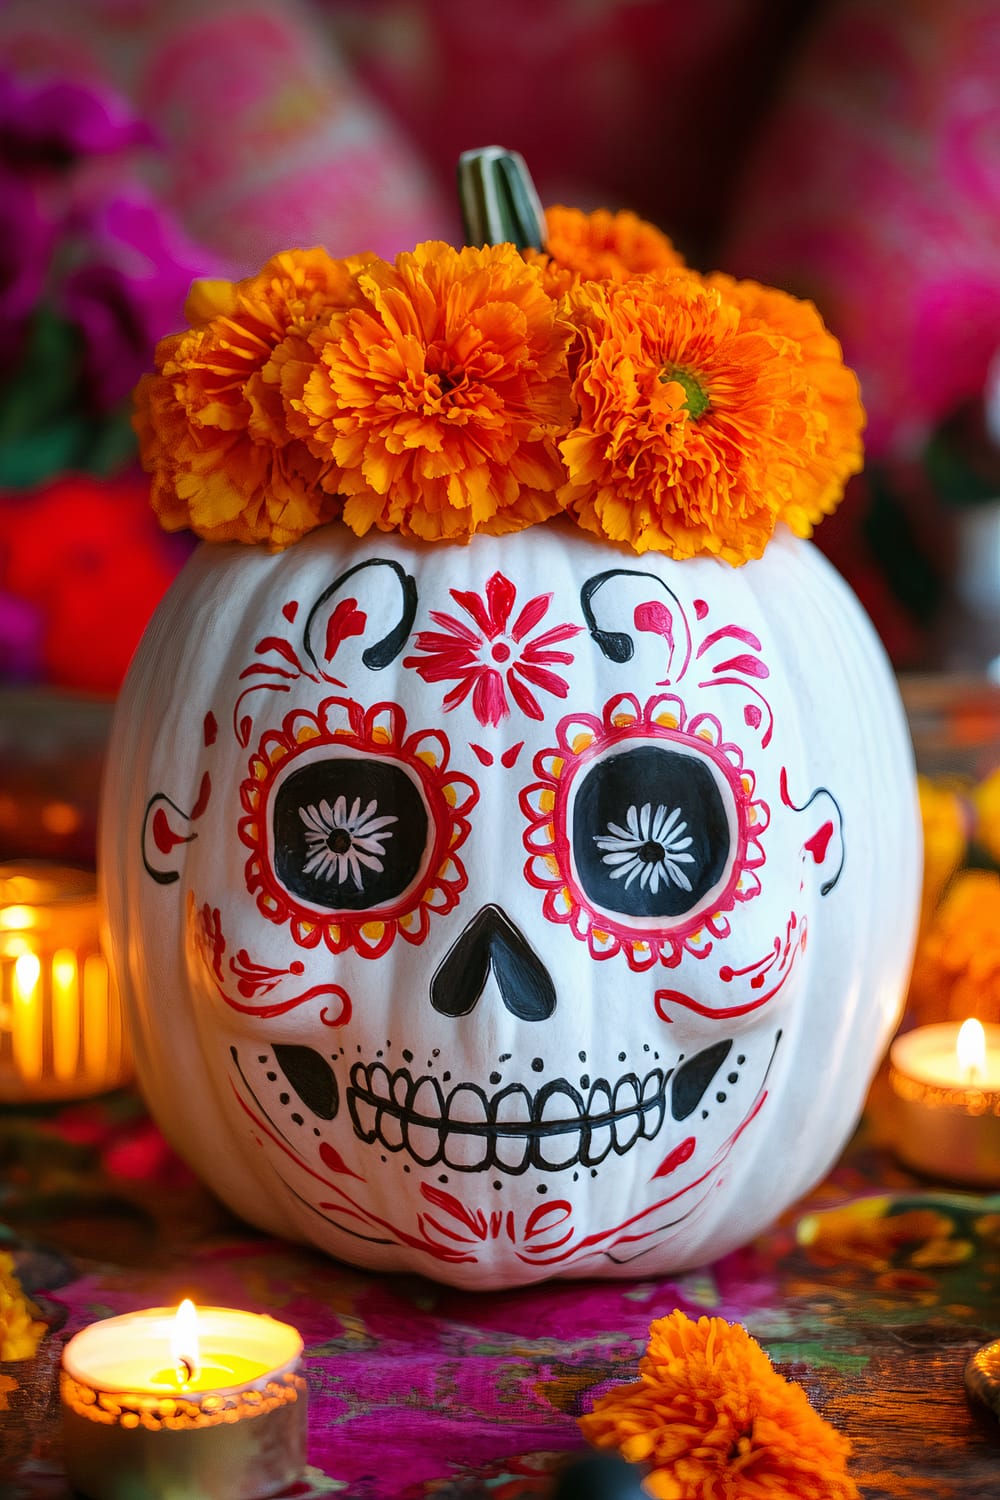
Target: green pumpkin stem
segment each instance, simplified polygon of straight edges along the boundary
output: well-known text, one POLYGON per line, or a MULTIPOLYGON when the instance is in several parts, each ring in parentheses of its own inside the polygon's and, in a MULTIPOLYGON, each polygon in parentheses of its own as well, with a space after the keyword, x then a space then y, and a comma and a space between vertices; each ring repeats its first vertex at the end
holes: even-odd
POLYGON ((466 244, 477 247, 489 244, 511 243, 521 251, 527 248, 544 249, 546 233, 544 212, 528 169, 520 154, 495 146, 466 151, 460 156, 457 171, 459 196, 466 244))

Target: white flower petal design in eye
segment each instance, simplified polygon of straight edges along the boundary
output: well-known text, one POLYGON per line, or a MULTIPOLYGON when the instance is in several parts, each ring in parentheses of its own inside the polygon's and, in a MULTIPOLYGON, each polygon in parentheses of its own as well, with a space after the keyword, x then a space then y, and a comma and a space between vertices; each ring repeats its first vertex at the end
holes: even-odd
POLYGON ((399 820, 393 814, 378 815, 378 803, 373 798, 362 811, 360 798, 354 797, 349 810, 346 798, 342 795, 337 797, 332 808, 325 798, 317 804, 299 808, 299 816, 304 825, 308 856, 303 871, 342 884, 350 877, 358 890, 363 889, 363 866, 380 873, 383 869, 385 841, 392 836, 391 824, 399 820))
POLYGON ((684 837, 688 822, 681 820, 680 806, 669 810, 660 803, 654 811, 651 803, 645 803, 639 810, 633 805, 626 811, 625 826, 608 821, 606 834, 593 836, 598 848, 608 851, 603 856, 603 863, 612 867, 610 879, 623 878, 627 889, 637 877, 641 888, 656 894, 661 884, 668 887, 671 883, 690 893, 692 886, 681 865, 695 863, 694 856, 689 852, 692 841, 691 835, 684 837))

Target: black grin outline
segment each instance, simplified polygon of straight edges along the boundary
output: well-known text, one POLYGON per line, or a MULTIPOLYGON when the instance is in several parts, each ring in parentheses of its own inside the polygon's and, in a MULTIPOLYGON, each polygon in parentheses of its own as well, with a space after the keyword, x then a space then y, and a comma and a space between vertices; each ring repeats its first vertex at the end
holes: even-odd
POLYGON ((531 1169, 558 1173, 575 1166, 596 1167, 612 1152, 623 1156, 640 1139, 655 1140, 667 1116, 667 1086, 675 1069, 652 1069, 641 1079, 637 1073, 624 1074, 613 1086, 605 1078, 597 1079, 589 1088, 586 1104, 582 1094, 563 1079, 548 1081, 533 1096, 523 1084, 510 1084, 490 1096, 476 1084, 461 1084, 445 1096, 437 1080, 428 1074, 416 1078, 405 1068, 391 1073, 382 1063, 354 1063, 345 1097, 356 1136, 368 1146, 377 1143, 392 1153, 405 1151, 417 1165, 426 1169, 443 1162, 450 1170, 469 1172, 497 1171, 516 1178, 531 1169), (452 1139, 484 1139, 485 1153, 469 1164, 445 1155, 452 1139), (560 1161, 548 1161, 542 1154, 542 1144, 555 1136, 578 1136, 578 1149, 560 1161), (483 1108, 482 1122, 451 1117, 449 1108, 457 1095, 476 1096, 483 1108), (497 1117, 503 1101, 516 1095, 527 1103, 528 1120, 501 1122, 497 1117), (542 1118, 546 1104, 558 1094, 577 1112, 560 1119, 542 1118), (440 1106, 435 1116, 421 1113, 411 1106, 420 1089, 436 1098, 440 1106), (433 1150, 416 1151, 410 1133, 419 1128, 432 1136, 433 1150), (615 1110, 613 1102, 623 1088, 634 1090, 634 1102, 615 1110), (512 1143, 511 1159, 519 1144, 523 1147, 520 1163, 497 1154, 503 1142, 512 1143), (599 1150, 592 1149, 595 1130, 608 1130, 599 1150), (619 1142, 618 1125, 634 1121, 638 1128, 622 1132, 625 1139, 619 1142), (372 1115, 370 1122, 363 1122, 360 1111, 363 1107, 372 1115), (381 1092, 372 1087, 376 1076, 384 1084, 381 1092), (386 1134, 386 1118, 393 1122, 391 1137, 386 1134), (656 1087, 647 1095, 651 1079, 656 1087))

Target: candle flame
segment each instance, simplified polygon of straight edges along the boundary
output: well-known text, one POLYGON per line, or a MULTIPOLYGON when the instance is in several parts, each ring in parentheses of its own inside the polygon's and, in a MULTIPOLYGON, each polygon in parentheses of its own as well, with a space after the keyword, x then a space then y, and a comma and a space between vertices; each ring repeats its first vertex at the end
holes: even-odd
POLYGON ((200 1371, 200 1358, 197 1313, 194 1303, 189 1299, 184 1299, 178 1308, 174 1320, 171 1335, 171 1356, 176 1367, 178 1381, 182 1386, 187 1385, 200 1371))
POLYGON ((981 1075, 985 1072, 986 1060, 986 1043, 984 1027, 977 1019, 969 1018, 963 1022, 958 1034, 956 1045, 960 1072, 970 1082, 974 1081, 977 1074, 981 1075))

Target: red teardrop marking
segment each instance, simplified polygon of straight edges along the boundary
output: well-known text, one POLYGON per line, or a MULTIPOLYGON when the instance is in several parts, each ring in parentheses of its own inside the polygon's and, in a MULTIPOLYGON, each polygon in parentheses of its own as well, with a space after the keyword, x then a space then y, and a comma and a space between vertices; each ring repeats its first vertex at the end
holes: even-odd
POLYGON ((744 712, 744 719, 747 726, 754 729, 759 728, 762 721, 762 711, 757 705, 753 704, 745 705, 744 712))
POLYGON ((192 821, 197 819, 205 812, 210 798, 212 788, 210 774, 206 771, 203 776, 200 785, 198 797, 191 814, 192 821))
POLYGON ((203 727, 203 737, 205 747, 211 747, 215 742, 217 737, 218 727, 217 721, 213 713, 210 711, 205 715, 203 727))
POLYGON ((805 848, 809 851, 817 865, 822 864, 826 858, 830 841, 834 832, 834 826, 831 820, 822 825, 818 831, 805 843, 805 848))
POLYGON ((487 766, 491 766, 494 762, 494 756, 492 752, 475 743, 470 742, 470 747, 482 765, 487 766))
POLYGON ((299 606, 298 601, 290 601, 282 606, 282 613, 289 623, 294 623, 298 612, 299 606))
POLYGON ((696 617, 699 621, 704 619, 707 615, 709 611, 709 605, 704 599, 695 599, 693 605, 696 617))
POLYGON ((159 852, 167 857, 176 845, 192 841, 195 835, 191 834, 184 835, 175 833, 170 826, 167 815, 163 808, 159 807, 155 812, 152 820, 151 829, 154 842, 159 852))
POLYGON ((690 1159, 696 1149, 696 1138, 688 1137, 672 1150, 664 1159, 653 1175, 653 1179, 667 1176, 690 1159))
POLYGON ((351 1170, 337 1151, 324 1141, 320 1146, 319 1151, 320 1158, 325 1166, 330 1170, 340 1174, 347 1175, 361 1181, 365 1180, 351 1170))
POLYGON ((345 598, 338 603, 327 624, 325 651, 325 657, 328 662, 334 657, 341 643, 348 637, 363 634, 367 621, 367 615, 357 607, 357 599, 345 598))
POLYGON ((511 746, 501 754, 501 762, 504 767, 508 769, 512 768, 515 764, 523 747, 524 742, 522 741, 511 746))

